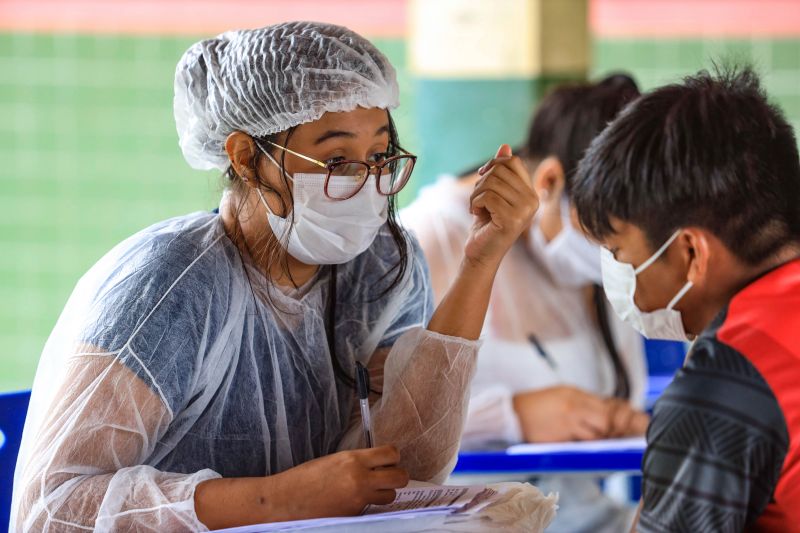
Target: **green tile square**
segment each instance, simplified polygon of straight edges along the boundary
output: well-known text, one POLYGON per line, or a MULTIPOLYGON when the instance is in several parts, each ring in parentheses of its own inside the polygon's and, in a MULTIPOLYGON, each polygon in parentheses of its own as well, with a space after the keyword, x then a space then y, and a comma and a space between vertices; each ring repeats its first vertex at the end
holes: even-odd
POLYGON ((748 40, 733 39, 724 41, 723 44, 724 53, 728 59, 738 62, 751 62, 753 58, 753 47, 752 42, 748 40))
POLYGON ((786 39, 784 40, 776 40, 771 43, 771 65, 774 70, 795 70, 800 71, 800 39, 786 39))
POLYGON ((599 74, 612 70, 623 68, 630 69, 636 67, 636 58, 635 58, 637 42, 629 39, 612 40, 608 39, 595 39, 594 60, 594 70, 599 74))
POLYGON ((0 32, 0 58, 11 58, 18 57, 18 53, 14 50, 14 46, 18 43, 21 38, 21 34, 4 33, 0 32))
POLYGON ((15 36, 15 51, 19 57, 26 57, 49 58, 56 56, 58 46, 57 39, 54 35, 40 34, 20 34, 15 36))
POLYGON ((683 39, 677 42, 678 54, 678 66, 683 69, 690 71, 700 69, 705 60, 703 45, 702 41, 691 39, 683 39))
POLYGON ((662 66, 657 62, 657 58, 661 49, 673 46, 668 42, 661 43, 650 40, 644 40, 631 42, 630 55, 630 68, 644 67, 649 68, 658 68, 662 66))
MULTIPOLYGON (((800 118, 800 94, 786 94, 773 99, 776 104, 780 107, 788 118, 800 118)), ((800 72, 798 72, 798 81, 800 84, 800 72)))

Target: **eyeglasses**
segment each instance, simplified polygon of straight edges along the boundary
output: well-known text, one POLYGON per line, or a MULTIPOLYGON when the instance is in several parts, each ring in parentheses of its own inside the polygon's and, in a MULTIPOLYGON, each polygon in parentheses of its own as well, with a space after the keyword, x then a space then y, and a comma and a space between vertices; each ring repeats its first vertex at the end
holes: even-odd
POLYGON ((397 194, 407 183, 413 170, 417 157, 404 150, 400 149, 403 153, 372 164, 368 162, 359 160, 344 160, 331 163, 325 163, 266 140, 272 146, 310 162, 327 170, 324 186, 324 192, 327 197, 333 200, 346 200, 356 195, 363 187, 370 175, 375 175, 376 187, 380 195, 389 196, 397 194))

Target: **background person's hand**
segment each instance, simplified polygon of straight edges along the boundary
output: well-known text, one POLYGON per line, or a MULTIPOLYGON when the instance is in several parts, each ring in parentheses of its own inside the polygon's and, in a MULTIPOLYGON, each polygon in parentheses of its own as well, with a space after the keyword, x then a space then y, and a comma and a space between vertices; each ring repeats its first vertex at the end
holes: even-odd
POLYGON ((646 413, 634 408, 628 401, 617 398, 610 398, 606 400, 611 405, 610 417, 611 423, 608 438, 614 438, 640 436, 644 435, 649 424, 650 418, 646 413))
POLYGON ((529 227, 539 204, 538 197, 534 191, 529 173, 521 159, 512 155, 509 145, 502 145, 498 151, 496 157, 484 165, 479 172, 483 176, 476 184, 470 199, 470 211, 476 217, 465 247, 465 258, 474 263, 496 266, 521 233, 529 227))
POLYGON ((612 414, 614 405, 605 399, 572 386, 562 385, 516 394, 513 399, 514 408, 520 422, 523 437, 526 442, 558 442, 591 440, 607 438, 612 426, 612 414))

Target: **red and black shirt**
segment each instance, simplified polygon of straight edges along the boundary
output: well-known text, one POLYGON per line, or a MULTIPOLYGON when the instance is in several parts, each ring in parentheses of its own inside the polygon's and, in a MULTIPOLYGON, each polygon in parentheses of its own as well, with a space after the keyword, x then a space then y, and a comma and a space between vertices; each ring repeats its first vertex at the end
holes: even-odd
POLYGON ((645 532, 736 532, 740 531, 783 532, 800 531, 800 260, 794 260, 764 275, 740 291, 693 345, 686 364, 656 404, 647 436, 648 446, 643 461, 642 509, 638 529, 645 532))

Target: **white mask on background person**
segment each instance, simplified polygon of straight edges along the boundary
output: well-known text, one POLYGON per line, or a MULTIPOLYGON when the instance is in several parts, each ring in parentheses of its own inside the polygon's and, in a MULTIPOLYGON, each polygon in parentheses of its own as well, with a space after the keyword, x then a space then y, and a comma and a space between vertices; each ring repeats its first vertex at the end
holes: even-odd
POLYGON ((572 225, 570 214, 570 204, 565 195, 561 200, 561 207, 562 229, 554 239, 547 243, 541 231, 538 227, 541 217, 537 218, 535 223, 536 227, 532 228, 528 235, 529 245, 542 260, 556 283, 563 287, 580 287, 601 283, 602 279, 600 259, 600 246, 592 242, 572 225))
MULTIPOLYGON (((375 182, 375 176, 369 176, 366 182, 356 195, 346 200, 332 200, 325 195, 324 188, 326 174, 310 174, 296 173, 286 177, 293 182, 293 216, 285 218, 274 214, 265 200, 261 190, 257 189, 261 201, 267 211, 268 222, 275 236, 286 247, 289 254, 303 263, 314 265, 342 264, 348 262, 369 248, 388 216, 388 198, 378 193, 375 182)), ((329 183, 329 191, 334 192, 340 188, 352 187, 352 176, 332 176, 329 183)), ((281 167, 268 152, 262 150, 274 165, 281 167)))
POLYGON ((677 230, 651 257, 635 269, 632 265, 617 261, 609 250, 601 247, 603 285, 607 297, 613 309, 619 317, 649 339, 659 339, 685 341, 689 338, 684 328, 681 313, 673 308, 694 284, 689 280, 664 309, 660 309, 650 312, 643 312, 635 305, 634 296, 636 288, 636 277, 655 262, 677 238, 681 230, 677 230))

